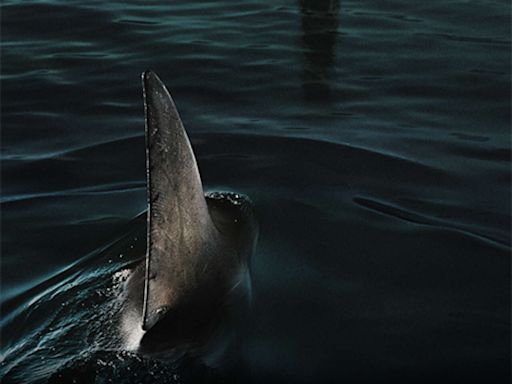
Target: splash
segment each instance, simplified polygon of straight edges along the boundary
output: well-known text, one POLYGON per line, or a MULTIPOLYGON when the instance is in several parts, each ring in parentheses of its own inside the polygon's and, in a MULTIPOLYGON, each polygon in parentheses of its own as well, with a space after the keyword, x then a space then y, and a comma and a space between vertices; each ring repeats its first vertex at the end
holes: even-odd
POLYGON ((143 336, 145 332, 142 327, 140 316, 136 316, 131 314, 123 318, 121 325, 122 332, 123 338, 123 348, 128 351, 136 351, 139 347, 143 336))
MULTIPOLYGON (((143 336, 145 332, 142 328, 142 320, 139 313, 129 312, 126 315, 121 317, 120 321, 121 345, 122 349, 129 351, 136 351, 139 347, 143 336)), ((123 304, 126 299, 125 291, 126 293, 126 283, 128 279, 133 271, 129 269, 125 269, 115 273, 112 278, 114 285, 118 291, 119 304, 123 304)))

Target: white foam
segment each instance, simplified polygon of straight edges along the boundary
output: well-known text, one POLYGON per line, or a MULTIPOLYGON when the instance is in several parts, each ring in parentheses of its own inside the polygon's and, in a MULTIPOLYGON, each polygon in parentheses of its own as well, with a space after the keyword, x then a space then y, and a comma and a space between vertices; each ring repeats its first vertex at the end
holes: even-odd
POLYGON ((124 269, 114 273, 114 274, 112 278, 114 285, 116 285, 116 286, 126 281, 131 273, 131 270, 129 269, 124 269))
MULTIPOLYGON (((141 314, 126 307, 120 318, 120 331, 122 338, 123 349, 130 351, 134 351, 138 349, 143 336, 145 332, 142 328, 142 320, 140 315, 141 314)), ((126 299, 126 286, 128 278, 133 272, 132 270, 126 269, 114 273, 113 280, 114 284, 117 284, 120 289, 119 300, 123 303, 126 299)))
POLYGON ((142 325, 140 320, 140 316, 132 316, 131 314, 123 317, 121 327, 122 327, 123 343, 124 349, 130 351, 134 351, 138 349, 143 336, 145 332, 142 328, 142 325))

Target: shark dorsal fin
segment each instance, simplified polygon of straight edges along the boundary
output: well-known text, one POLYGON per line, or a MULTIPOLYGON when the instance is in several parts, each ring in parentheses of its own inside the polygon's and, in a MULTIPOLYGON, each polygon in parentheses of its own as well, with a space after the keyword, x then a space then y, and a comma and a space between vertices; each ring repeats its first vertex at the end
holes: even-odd
POLYGON ((162 82, 154 72, 147 71, 142 74, 146 123, 146 150, 148 197, 148 240, 146 260, 146 271, 144 291, 143 329, 150 329, 167 311, 180 297, 181 292, 187 291, 187 285, 193 284, 194 271, 200 263, 201 246, 206 243, 214 227, 209 214, 195 157, 188 138, 172 98, 162 82))

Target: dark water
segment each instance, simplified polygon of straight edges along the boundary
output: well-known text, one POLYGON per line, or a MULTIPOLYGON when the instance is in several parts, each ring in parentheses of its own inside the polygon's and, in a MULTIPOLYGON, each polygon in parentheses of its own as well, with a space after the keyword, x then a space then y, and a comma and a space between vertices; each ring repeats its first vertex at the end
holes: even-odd
POLYGON ((230 380, 237 382, 443 382, 510 382, 510 4, 505 1, 246 1, 186 2, 2 1, 2 163, 2 297, 0 377, 3 383, 55 382, 186 382, 230 380), (207 190, 234 190, 249 195, 255 203, 261 227, 260 243, 252 261, 253 313, 240 336, 237 367, 212 369, 193 359, 170 362, 154 360, 127 350, 117 335, 116 315, 121 304, 122 284, 130 268, 145 252, 145 199, 143 116, 139 73, 148 68, 156 70, 172 92, 194 145, 207 190))

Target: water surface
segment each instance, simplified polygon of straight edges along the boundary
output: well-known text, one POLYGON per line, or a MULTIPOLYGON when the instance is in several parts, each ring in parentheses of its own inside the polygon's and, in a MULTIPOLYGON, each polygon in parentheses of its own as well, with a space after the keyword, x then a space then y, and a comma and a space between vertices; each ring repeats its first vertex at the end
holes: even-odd
POLYGON ((335 382, 442 381, 509 382, 510 369, 510 4, 498 1, 290 1, 198 2, 2 1, 1 145, 2 187, 2 335, 0 377, 4 383, 57 382, 77 377, 86 382, 178 382, 215 381, 226 376, 236 382, 335 382), (195 149, 206 190, 231 190, 250 195, 256 206, 261 228, 259 247, 252 261, 254 303, 251 318, 240 337, 240 365, 224 374, 191 360, 173 364, 155 361, 125 350, 116 336, 115 316, 127 271, 144 253, 145 176, 141 71, 153 68, 170 88, 195 149))

